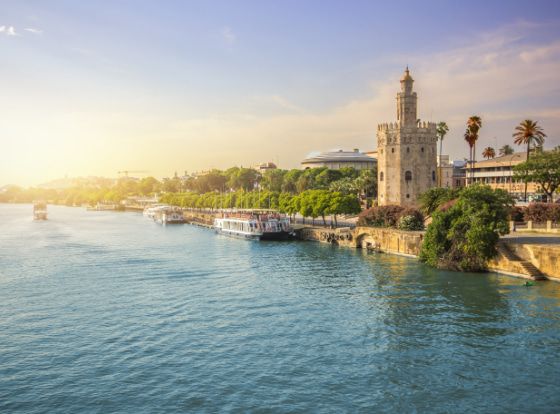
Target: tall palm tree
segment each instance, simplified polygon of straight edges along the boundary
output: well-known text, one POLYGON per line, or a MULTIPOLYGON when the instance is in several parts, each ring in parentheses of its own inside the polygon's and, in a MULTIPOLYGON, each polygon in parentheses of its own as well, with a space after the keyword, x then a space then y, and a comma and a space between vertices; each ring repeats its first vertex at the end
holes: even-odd
POLYGON ((514 143, 518 145, 527 145, 527 160, 529 159, 530 149, 530 144, 534 144, 538 146, 542 145, 544 143, 544 139, 548 136, 544 132, 541 127, 537 125, 539 121, 533 121, 528 119, 523 121, 515 128, 516 132, 511 136, 515 138, 514 143))
POLYGON ((482 154, 483 156, 483 157, 487 159, 494 158, 496 154, 495 155, 495 150, 491 147, 486 147, 482 154))
POLYGON ((480 129, 482 126, 482 121, 480 117, 475 115, 470 117, 467 122, 467 130, 465 134, 465 139, 469 144, 471 151, 471 180, 472 182, 473 168, 473 164, 476 160, 476 142, 479 138, 478 134, 480 129))
MULTIPOLYGON (((527 160, 529 160, 530 150, 530 144, 532 143, 538 146, 542 146, 546 137, 547 137, 541 127, 537 125, 538 121, 534 121, 527 119, 522 122, 515 128, 516 132, 511 136, 515 138, 514 143, 518 145, 527 145, 527 160)), ((525 201, 527 198, 527 181, 525 184, 525 201)))
POLYGON ((442 171, 441 173, 442 168, 442 164, 441 160, 442 154, 442 144, 445 136, 449 130, 449 128, 446 123, 447 122, 439 122, 437 125, 437 136, 440 142, 440 147, 439 168, 439 181, 438 186, 441 187, 442 185, 442 171))
POLYGON ((499 150, 499 154, 500 156, 509 155, 513 154, 515 152, 513 148, 508 144, 506 144, 501 148, 499 150))

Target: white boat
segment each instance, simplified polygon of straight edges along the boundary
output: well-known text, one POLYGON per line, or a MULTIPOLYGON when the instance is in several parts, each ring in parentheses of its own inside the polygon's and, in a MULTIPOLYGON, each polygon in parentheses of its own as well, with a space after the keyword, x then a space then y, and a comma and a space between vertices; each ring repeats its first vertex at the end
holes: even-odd
POLYGON ((293 234, 293 230, 288 217, 275 210, 236 210, 234 211, 222 212, 216 215, 214 222, 214 228, 217 233, 239 238, 254 240, 288 240, 293 234))
POLYGON ((164 206, 154 207, 154 221, 164 224, 175 224, 184 223, 184 216, 181 208, 177 207, 164 206))
POLYGON ((46 203, 35 203, 34 206, 34 212, 33 210, 35 220, 47 220, 47 207, 46 203))
POLYGON ((146 207, 143 212, 143 216, 146 217, 153 219, 155 218, 155 209, 159 207, 169 206, 168 205, 167 203, 156 203, 149 207, 146 207))

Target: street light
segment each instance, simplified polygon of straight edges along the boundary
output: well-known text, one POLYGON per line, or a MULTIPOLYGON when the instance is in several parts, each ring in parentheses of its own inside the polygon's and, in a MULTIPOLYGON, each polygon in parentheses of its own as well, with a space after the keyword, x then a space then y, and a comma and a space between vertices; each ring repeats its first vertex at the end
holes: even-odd
MULTIPOLYGON (((521 155, 520 154, 516 154, 511 158, 509 168, 510 166, 510 172, 512 173, 512 169, 511 167, 513 159, 517 157, 521 157, 521 155)), ((509 192, 511 196, 511 186, 513 179, 513 173, 512 175, 511 173, 510 180, 510 186, 509 192)))

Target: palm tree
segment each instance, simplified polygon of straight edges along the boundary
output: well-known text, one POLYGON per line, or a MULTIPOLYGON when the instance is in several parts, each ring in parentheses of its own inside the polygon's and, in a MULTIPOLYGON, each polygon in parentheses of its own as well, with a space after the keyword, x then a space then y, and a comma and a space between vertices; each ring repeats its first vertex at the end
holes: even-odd
POLYGON ((472 174, 473 164, 476 160, 476 142, 479 138, 478 133, 482 125, 482 119, 478 116, 471 116, 467 122, 467 130, 465 134, 465 139, 469 144, 471 151, 471 182, 472 180, 472 174))
POLYGON ((488 147, 482 152, 483 157, 487 159, 494 158, 496 154, 495 155, 495 151, 492 147, 488 147))
POLYGON ((509 155, 513 154, 515 152, 513 148, 509 145, 507 144, 500 148, 499 150, 499 154, 500 156, 509 155))
POLYGON ((546 136, 541 127, 537 125, 539 121, 525 120, 518 125, 514 130, 518 131, 511 135, 515 138, 514 143, 518 145, 527 145, 527 161, 529 158, 530 144, 534 144, 538 146, 542 145, 546 136))
POLYGON ((441 187, 442 171, 441 173, 442 165, 441 159, 442 155, 442 144, 445 136, 449 130, 449 128, 446 123, 447 122, 439 122, 437 126, 437 136, 440 142, 440 148, 439 167, 440 171, 439 178, 439 187, 441 187))
MULTIPOLYGON (((538 146, 542 146, 544 142, 544 138, 547 137, 540 126, 537 125, 538 121, 534 121, 527 119, 522 122, 515 128, 516 132, 511 136, 515 138, 514 143, 518 145, 527 144, 527 160, 529 160, 530 150, 530 144, 532 143, 538 146)), ((525 184, 525 201, 527 198, 527 181, 525 184)))

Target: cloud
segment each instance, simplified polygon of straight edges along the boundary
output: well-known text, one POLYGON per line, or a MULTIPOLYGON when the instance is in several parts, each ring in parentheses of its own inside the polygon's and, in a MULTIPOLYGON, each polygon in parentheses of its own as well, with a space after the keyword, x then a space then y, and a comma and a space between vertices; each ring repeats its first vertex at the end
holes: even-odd
MULTIPOLYGON (((451 129, 443 147, 453 157, 465 156, 463 135, 467 118, 475 114, 483 118, 480 143, 476 148, 495 145, 494 137, 499 136, 499 146, 509 142, 514 126, 527 117, 542 121, 549 136, 560 134, 559 105, 553 98, 560 92, 560 41, 554 39, 542 40, 537 33, 542 27, 525 22, 518 22, 481 35, 469 42, 430 54, 420 53, 408 57, 412 76, 416 79, 415 89, 418 93, 418 116, 424 120, 446 121, 451 129)), ((379 64, 391 69, 369 83, 372 91, 360 99, 347 98, 345 102, 333 103, 328 110, 316 111, 301 107, 280 94, 254 97, 243 113, 217 114, 202 118, 172 122, 170 135, 198 138, 189 144, 195 147, 192 153, 204 152, 206 143, 217 149, 213 153, 215 165, 226 167, 236 162, 243 165, 257 162, 272 151, 283 160, 281 168, 297 168, 305 156, 313 151, 325 151, 331 148, 373 150, 377 147, 376 132, 377 124, 396 121, 395 94, 401 90, 399 82, 405 68, 393 70, 408 59, 400 55, 392 55, 379 64), (239 142, 243 142, 243 150, 239 151, 239 142), (268 110, 262 111, 263 104, 268 110)), ((188 161, 197 164, 201 161, 194 158, 188 161)))
POLYGON ((236 41, 236 37, 233 33, 229 27, 223 27, 220 32, 221 35, 226 44, 231 45, 235 43, 236 41))
POLYGON ((35 34, 41 34, 44 32, 35 28, 25 28, 27 29, 23 29, 25 30, 35 34))
POLYGON ((4 26, 0 26, 0 32, 4 32, 6 27, 4 26))
POLYGON ((12 26, 10 26, 6 32, 6 35, 11 36, 19 36, 19 34, 15 33, 14 27, 12 26))

